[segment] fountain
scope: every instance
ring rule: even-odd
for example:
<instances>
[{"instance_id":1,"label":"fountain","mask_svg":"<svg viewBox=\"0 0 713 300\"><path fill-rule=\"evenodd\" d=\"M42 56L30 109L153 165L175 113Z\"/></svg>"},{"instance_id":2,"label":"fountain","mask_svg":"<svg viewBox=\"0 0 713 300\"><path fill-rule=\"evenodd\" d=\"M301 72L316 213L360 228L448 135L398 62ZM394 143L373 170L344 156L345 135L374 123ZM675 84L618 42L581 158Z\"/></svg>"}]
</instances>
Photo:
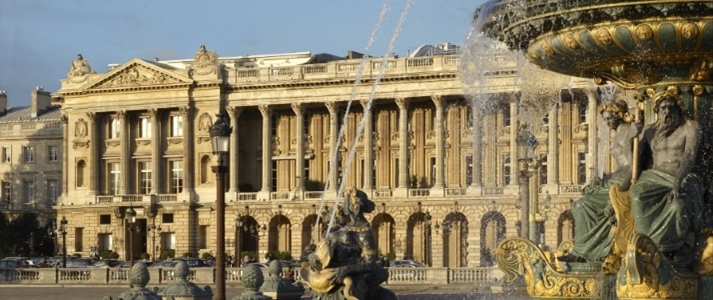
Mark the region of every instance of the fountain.
<instances>
[{"instance_id":1,"label":"fountain","mask_svg":"<svg viewBox=\"0 0 713 300\"><path fill-rule=\"evenodd\" d=\"M516 279L521 265L529 294L534 298L710 299L711 270L707 262L711 253L709 249L704 250L711 225L705 216L711 213L711 204L703 200L711 197L710 183L713 178L713 141L711 137L713 98L713 4L709 1L644 0L630 1L602 0L501 0L488 2L476 10L469 42L478 43L480 38L500 41L510 49L522 53L527 61L543 69L569 76L589 78L596 84L613 84L622 89L634 91L637 104L633 125L638 130L632 138L623 141L632 143L631 186L615 184L609 189L609 199L618 225L612 228L611 251L598 270L563 268L531 241L523 238L507 238L497 248L497 262L509 281ZM658 174L667 178L654 178Z\"/></svg>"}]
</instances>

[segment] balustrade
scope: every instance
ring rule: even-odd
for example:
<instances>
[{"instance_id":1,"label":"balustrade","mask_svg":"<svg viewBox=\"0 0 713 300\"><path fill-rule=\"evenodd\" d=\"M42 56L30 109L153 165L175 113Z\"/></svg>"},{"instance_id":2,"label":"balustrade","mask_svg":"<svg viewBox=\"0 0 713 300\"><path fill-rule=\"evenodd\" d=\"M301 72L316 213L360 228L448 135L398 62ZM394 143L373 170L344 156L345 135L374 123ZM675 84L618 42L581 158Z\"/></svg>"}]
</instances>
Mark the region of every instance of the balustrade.
<instances>
[{"instance_id":1,"label":"balustrade","mask_svg":"<svg viewBox=\"0 0 713 300\"><path fill-rule=\"evenodd\" d=\"M304 192L304 198L307 199L322 199L324 192L319 192L311 191L309 192Z\"/></svg>"},{"instance_id":2,"label":"balustrade","mask_svg":"<svg viewBox=\"0 0 713 300\"><path fill-rule=\"evenodd\" d=\"M446 187L445 192L446 197L459 196L466 196L467 190L466 188L447 188Z\"/></svg>"},{"instance_id":3,"label":"balustrade","mask_svg":"<svg viewBox=\"0 0 713 300\"><path fill-rule=\"evenodd\" d=\"M242 193L242 192L238 194L238 201L257 201L257 197L258 193Z\"/></svg>"},{"instance_id":4,"label":"balustrade","mask_svg":"<svg viewBox=\"0 0 713 300\"><path fill-rule=\"evenodd\" d=\"M271 199L274 200L288 200L289 198L289 192L272 192L271 195Z\"/></svg>"},{"instance_id":5,"label":"balustrade","mask_svg":"<svg viewBox=\"0 0 713 300\"><path fill-rule=\"evenodd\" d=\"M430 194L430 189L409 189L409 197L428 197Z\"/></svg>"},{"instance_id":6,"label":"balustrade","mask_svg":"<svg viewBox=\"0 0 713 300\"><path fill-rule=\"evenodd\" d=\"M502 187L485 187L482 189L483 195L500 195L504 194L504 188Z\"/></svg>"},{"instance_id":7,"label":"balustrade","mask_svg":"<svg viewBox=\"0 0 713 300\"><path fill-rule=\"evenodd\" d=\"M389 189L378 189L374 191L374 198L388 198L392 197L393 193L393 191Z\"/></svg>"}]
</instances>

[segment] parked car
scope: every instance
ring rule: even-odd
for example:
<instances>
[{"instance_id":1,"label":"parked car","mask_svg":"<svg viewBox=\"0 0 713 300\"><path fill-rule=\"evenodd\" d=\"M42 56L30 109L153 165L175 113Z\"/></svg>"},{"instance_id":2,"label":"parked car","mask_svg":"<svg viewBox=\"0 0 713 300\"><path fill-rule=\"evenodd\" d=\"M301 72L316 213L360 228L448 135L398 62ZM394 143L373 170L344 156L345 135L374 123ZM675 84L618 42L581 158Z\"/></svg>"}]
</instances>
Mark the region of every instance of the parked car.
<instances>
[{"instance_id":1,"label":"parked car","mask_svg":"<svg viewBox=\"0 0 713 300\"><path fill-rule=\"evenodd\" d=\"M177 258L172 261L185 261L187 265L191 268L202 267L211 267L211 264L206 261L206 260L194 258Z\"/></svg>"},{"instance_id":2,"label":"parked car","mask_svg":"<svg viewBox=\"0 0 713 300\"><path fill-rule=\"evenodd\" d=\"M416 268L425 267L425 265L413 260L395 260L389 262L389 267L409 267Z\"/></svg>"},{"instance_id":3,"label":"parked car","mask_svg":"<svg viewBox=\"0 0 713 300\"><path fill-rule=\"evenodd\" d=\"M150 268L154 268L171 269L175 268L175 266L177 263L177 261L173 260L175 261L166 261L156 262L150 266L148 267Z\"/></svg>"},{"instance_id":4,"label":"parked car","mask_svg":"<svg viewBox=\"0 0 713 300\"><path fill-rule=\"evenodd\" d=\"M100 260L94 261L93 267L96 268L113 268L121 264L122 262L118 260L112 259L108 259L104 260Z\"/></svg>"},{"instance_id":5,"label":"parked car","mask_svg":"<svg viewBox=\"0 0 713 300\"><path fill-rule=\"evenodd\" d=\"M89 268L93 267L94 262L92 259L84 258L73 258L71 259L67 259L66 266L68 268Z\"/></svg>"},{"instance_id":6,"label":"parked car","mask_svg":"<svg viewBox=\"0 0 713 300\"><path fill-rule=\"evenodd\" d=\"M32 263L31 262L31 261L27 259L17 258L7 258L0 260L0 269L7 269L28 268L38 268L39 266Z\"/></svg>"}]
</instances>

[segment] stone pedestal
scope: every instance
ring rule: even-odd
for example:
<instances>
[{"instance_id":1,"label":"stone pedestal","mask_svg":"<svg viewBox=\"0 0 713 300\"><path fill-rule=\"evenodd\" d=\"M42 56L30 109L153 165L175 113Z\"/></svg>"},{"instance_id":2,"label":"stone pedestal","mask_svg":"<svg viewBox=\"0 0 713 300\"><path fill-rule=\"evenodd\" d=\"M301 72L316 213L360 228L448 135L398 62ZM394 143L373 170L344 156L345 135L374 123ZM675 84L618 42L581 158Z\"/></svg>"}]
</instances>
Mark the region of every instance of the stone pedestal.
<instances>
[{"instance_id":1,"label":"stone pedestal","mask_svg":"<svg viewBox=\"0 0 713 300\"><path fill-rule=\"evenodd\" d=\"M245 291L239 296L232 298L232 300L270 300L274 298L264 295L257 289L263 285L264 279L262 272L258 266L254 264L249 264L242 269L241 280L245 289Z\"/></svg>"},{"instance_id":2,"label":"stone pedestal","mask_svg":"<svg viewBox=\"0 0 713 300\"><path fill-rule=\"evenodd\" d=\"M195 284L186 279L190 272L189 268L185 261L180 260L176 265L174 271L175 280L167 285L163 290L157 293L165 299L171 297L175 300L212 300L213 294L208 285L205 289L201 289Z\"/></svg>"},{"instance_id":3,"label":"stone pedestal","mask_svg":"<svg viewBox=\"0 0 713 300\"><path fill-rule=\"evenodd\" d=\"M302 284L294 285L288 280L281 277L282 269L281 263L276 260L270 261L269 270L269 276L260 287L260 291L265 295L277 300L299 300L304 294L305 290ZM295 269L293 272L297 272Z\"/></svg>"}]
</instances>

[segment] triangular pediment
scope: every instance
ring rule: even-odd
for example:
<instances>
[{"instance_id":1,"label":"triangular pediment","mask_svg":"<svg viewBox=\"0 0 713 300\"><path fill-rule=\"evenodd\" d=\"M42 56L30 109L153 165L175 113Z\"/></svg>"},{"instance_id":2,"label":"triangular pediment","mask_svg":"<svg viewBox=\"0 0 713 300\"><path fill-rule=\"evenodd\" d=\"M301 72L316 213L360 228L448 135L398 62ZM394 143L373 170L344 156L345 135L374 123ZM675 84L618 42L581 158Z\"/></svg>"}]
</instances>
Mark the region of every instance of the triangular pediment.
<instances>
[{"instance_id":1,"label":"triangular pediment","mask_svg":"<svg viewBox=\"0 0 713 300\"><path fill-rule=\"evenodd\" d=\"M178 72L140 59L134 58L128 62L111 70L105 74L89 82L82 87L81 90L127 88L151 86L161 86L181 84L190 84L194 81L187 76L183 75Z\"/></svg>"}]
</instances>

